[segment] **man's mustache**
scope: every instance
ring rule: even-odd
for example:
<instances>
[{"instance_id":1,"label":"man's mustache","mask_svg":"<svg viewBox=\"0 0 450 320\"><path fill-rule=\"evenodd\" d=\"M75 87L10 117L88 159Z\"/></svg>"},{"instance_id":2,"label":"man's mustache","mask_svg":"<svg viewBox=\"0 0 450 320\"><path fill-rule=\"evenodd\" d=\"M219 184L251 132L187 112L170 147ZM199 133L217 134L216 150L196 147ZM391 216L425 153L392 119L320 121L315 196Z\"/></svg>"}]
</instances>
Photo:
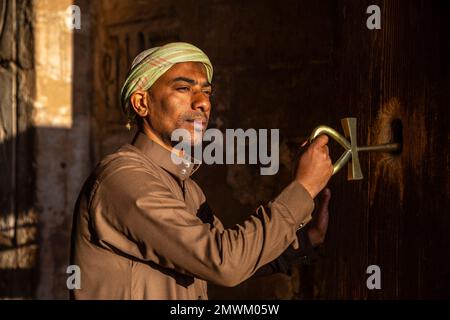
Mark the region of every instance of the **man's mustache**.
<instances>
[{"instance_id":1,"label":"man's mustache","mask_svg":"<svg viewBox=\"0 0 450 320\"><path fill-rule=\"evenodd\" d=\"M189 121L197 121L208 122L208 118L204 113L200 112L188 112L190 113L185 113L180 116L179 120L180 122Z\"/></svg>"}]
</instances>

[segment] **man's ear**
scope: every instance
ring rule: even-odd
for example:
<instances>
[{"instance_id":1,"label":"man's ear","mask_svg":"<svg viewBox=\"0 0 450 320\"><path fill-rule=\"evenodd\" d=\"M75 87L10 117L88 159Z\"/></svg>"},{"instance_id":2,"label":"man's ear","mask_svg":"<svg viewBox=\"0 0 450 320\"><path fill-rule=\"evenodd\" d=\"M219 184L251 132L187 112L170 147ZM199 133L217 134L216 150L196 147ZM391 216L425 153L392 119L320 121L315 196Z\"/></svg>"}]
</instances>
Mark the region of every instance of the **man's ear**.
<instances>
[{"instance_id":1,"label":"man's ear","mask_svg":"<svg viewBox=\"0 0 450 320\"><path fill-rule=\"evenodd\" d=\"M149 94L145 91L141 90L137 90L132 94L130 98L131 104L135 112L138 116L142 118L147 116L149 113L149 100L147 96Z\"/></svg>"}]
</instances>

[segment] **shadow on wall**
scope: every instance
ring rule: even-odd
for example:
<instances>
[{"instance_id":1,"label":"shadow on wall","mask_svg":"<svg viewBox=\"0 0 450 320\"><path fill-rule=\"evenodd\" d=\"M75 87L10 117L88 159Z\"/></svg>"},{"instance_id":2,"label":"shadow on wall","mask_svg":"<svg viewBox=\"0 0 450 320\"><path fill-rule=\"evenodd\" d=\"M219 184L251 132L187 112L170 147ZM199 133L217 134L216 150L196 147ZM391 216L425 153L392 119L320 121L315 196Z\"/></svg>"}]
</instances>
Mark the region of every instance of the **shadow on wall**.
<instances>
[{"instance_id":1,"label":"shadow on wall","mask_svg":"<svg viewBox=\"0 0 450 320\"><path fill-rule=\"evenodd\" d=\"M16 0L14 7L9 1L0 1L0 37L1 52L0 81L0 170L2 177L0 181L0 299L68 299L68 292L66 286L73 207L81 185L91 169L90 130L90 106L89 102L90 70L90 33L73 33L74 59L84 68L74 68L70 87L71 93L71 126L54 127L36 122L36 112L44 112L57 104L51 102L59 93L44 81L41 88L41 96L37 98L37 63L37 52L35 46L38 42L35 27L40 23L54 23L45 20L49 16L36 18L35 6L29 0ZM50 54L55 46L45 47ZM48 115L50 120L46 122L51 124L53 119ZM42 92L49 92L43 97ZM51 67L59 66L52 63Z\"/></svg>"},{"instance_id":2,"label":"shadow on wall","mask_svg":"<svg viewBox=\"0 0 450 320\"><path fill-rule=\"evenodd\" d=\"M86 165L85 160L82 166L76 164L77 148L67 147L78 131L69 129L39 127L29 129L12 139L5 140L0 145L0 166L2 178L0 184L0 298L15 299L50 298L64 299L68 297L66 282L67 277L66 270L69 260L70 235L73 207L82 179L86 178L84 171L79 169Z\"/></svg>"},{"instance_id":3,"label":"shadow on wall","mask_svg":"<svg viewBox=\"0 0 450 320\"><path fill-rule=\"evenodd\" d=\"M38 264L38 212L34 205L34 177L31 169L32 159L30 159L32 146L33 130L29 130L13 139L4 140L0 145L0 165L2 178L0 184L0 298L32 298L36 290L39 279ZM6 109L3 105L1 116L5 114Z\"/></svg>"},{"instance_id":4,"label":"shadow on wall","mask_svg":"<svg viewBox=\"0 0 450 320\"><path fill-rule=\"evenodd\" d=\"M37 260L38 254L38 211L35 207L35 198L34 194L35 182L33 166L34 131L30 125L32 103L34 94L33 35L31 31L32 12L27 1L13 1L1 0L0 6L0 155L0 298L32 298L37 287L39 276Z\"/></svg>"}]
</instances>

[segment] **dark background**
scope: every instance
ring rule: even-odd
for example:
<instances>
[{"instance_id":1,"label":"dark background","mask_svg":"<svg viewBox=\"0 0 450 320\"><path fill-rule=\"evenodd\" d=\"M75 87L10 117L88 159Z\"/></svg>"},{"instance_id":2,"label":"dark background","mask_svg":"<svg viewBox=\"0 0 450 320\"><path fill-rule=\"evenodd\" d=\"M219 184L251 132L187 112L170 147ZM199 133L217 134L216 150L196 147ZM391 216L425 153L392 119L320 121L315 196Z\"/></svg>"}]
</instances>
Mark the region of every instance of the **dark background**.
<instances>
[{"instance_id":1,"label":"dark background","mask_svg":"<svg viewBox=\"0 0 450 320\"><path fill-rule=\"evenodd\" d=\"M65 283L73 202L84 179L98 161L130 138L117 97L131 61L141 50L172 41L188 41L207 52L215 68L213 84L215 93L210 128L280 128L280 170L277 176L260 176L258 166L230 165L203 166L193 177L203 189L214 212L229 226L242 221L261 203L271 200L289 182L294 148L319 124L326 124L341 132L340 119L351 116L358 119L358 141L362 146L401 140L403 146L400 154L360 154L364 181L347 181L343 171L331 179L330 226L325 245L319 250L320 259L313 264L294 269L290 274L251 279L235 288L210 287L210 298L347 299L425 299L450 297L450 247L448 198L449 192L448 124L450 43L449 38L450 11L444 1L224 1L126 1L116 0L76 1L82 12L82 29L74 31L72 91L73 127L65 129L33 126L34 41L35 37L33 1L2 1L0 39L1 153L0 214L4 219L0 228L0 298L68 298ZM381 8L381 30L368 30L366 7L374 4ZM368 290L366 268L377 264L381 270L381 290ZM28 263L3 268L5 252L13 252L20 258L25 249ZM337 159L341 150L332 142L332 157ZM46 205L46 198L61 204L57 207ZM32 219L22 217L32 210Z\"/></svg>"}]
</instances>

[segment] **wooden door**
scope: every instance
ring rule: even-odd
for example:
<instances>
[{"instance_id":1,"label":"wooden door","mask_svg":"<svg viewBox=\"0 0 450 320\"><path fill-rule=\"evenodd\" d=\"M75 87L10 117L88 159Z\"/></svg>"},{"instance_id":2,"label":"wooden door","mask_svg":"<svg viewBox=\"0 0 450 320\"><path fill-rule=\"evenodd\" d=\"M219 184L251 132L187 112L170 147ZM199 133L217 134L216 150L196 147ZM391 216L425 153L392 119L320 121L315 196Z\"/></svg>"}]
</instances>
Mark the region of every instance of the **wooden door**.
<instances>
[{"instance_id":1,"label":"wooden door","mask_svg":"<svg viewBox=\"0 0 450 320\"><path fill-rule=\"evenodd\" d=\"M358 119L358 144L372 145L397 140L403 143L401 154L359 154L365 180L348 182L342 173L332 178L330 185L333 195L329 235L318 264L304 269L306 296L327 299L342 298L359 299L450 298L449 235L448 230L450 226L448 161L449 117L449 40L449 10L439 2L425 1L377 1L381 11L381 30L370 30L359 26L369 15L364 11L372 2L338 1L335 24L336 32L334 73L335 81L334 102L326 112L331 115L331 125L339 129L338 119L351 115ZM381 289L369 290L366 285L368 265L378 265L381 272Z\"/></svg>"}]
</instances>

